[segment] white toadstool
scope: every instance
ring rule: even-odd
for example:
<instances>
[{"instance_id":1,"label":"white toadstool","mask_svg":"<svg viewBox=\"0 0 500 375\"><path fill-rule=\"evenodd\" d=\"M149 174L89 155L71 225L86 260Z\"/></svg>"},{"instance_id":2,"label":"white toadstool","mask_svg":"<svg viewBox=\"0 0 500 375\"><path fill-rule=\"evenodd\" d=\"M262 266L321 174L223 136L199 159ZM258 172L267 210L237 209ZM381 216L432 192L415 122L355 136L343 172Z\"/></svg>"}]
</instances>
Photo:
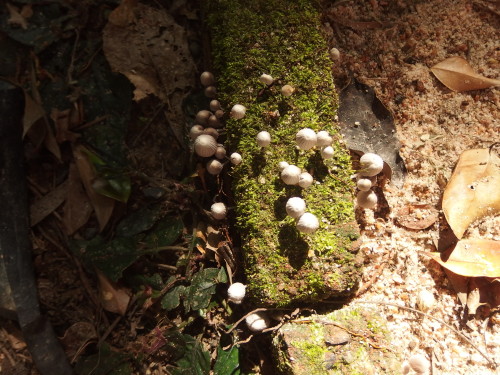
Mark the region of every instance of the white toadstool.
<instances>
[{"instance_id":1,"label":"white toadstool","mask_svg":"<svg viewBox=\"0 0 500 375\"><path fill-rule=\"evenodd\" d=\"M265 84L269 86L270 85L274 82L274 80L272 76L267 74L262 74L259 78L260 81Z\"/></svg>"},{"instance_id":2,"label":"white toadstool","mask_svg":"<svg viewBox=\"0 0 500 375\"><path fill-rule=\"evenodd\" d=\"M207 124L209 127L218 128L222 127L222 125L220 121L215 115L211 115L208 119Z\"/></svg>"},{"instance_id":3,"label":"white toadstool","mask_svg":"<svg viewBox=\"0 0 500 375\"><path fill-rule=\"evenodd\" d=\"M366 191L370 190L372 186L372 182L371 181L369 178L359 178L357 182L357 188L361 191Z\"/></svg>"},{"instance_id":4,"label":"white toadstool","mask_svg":"<svg viewBox=\"0 0 500 375\"><path fill-rule=\"evenodd\" d=\"M217 159L213 159L209 161L208 161L206 165L207 172L212 175L219 175L221 172L223 168L223 164L218 160Z\"/></svg>"},{"instance_id":5,"label":"white toadstool","mask_svg":"<svg viewBox=\"0 0 500 375\"><path fill-rule=\"evenodd\" d=\"M281 172L281 179L288 185L297 185L299 181L299 177L301 173L301 169L294 165L288 165L288 166L284 168Z\"/></svg>"},{"instance_id":6,"label":"white toadstool","mask_svg":"<svg viewBox=\"0 0 500 375\"><path fill-rule=\"evenodd\" d=\"M281 90L282 95L287 97L292 95L294 93L295 89L290 85L284 85Z\"/></svg>"},{"instance_id":7,"label":"white toadstool","mask_svg":"<svg viewBox=\"0 0 500 375\"><path fill-rule=\"evenodd\" d=\"M328 146L321 149L321 155L323 159L331 159L334 155L334 151L333 147L329 146Z\"/></svg>"},{"instance_id":8,"label":"white toadstool","mask_svg":"<svg viewBox=\"0 0 500 375\"><path fill-rule=\"evenodd\" d=\"M222 110L219 110L215 111L214 115L219 119L221 119L224 115L225 112Z\"/></svg>"},{"instance_id":9,"label":"white toadstool","mask_svg":"<svg viewBox=\"0 0 500 375\"><path fill-rule=\"evenodd\" d=\"M420 354L414 354L409 358L408 362L411 368L418 374L428 374L430 369L430 363L429 361L424 355Z\"/></svg>"},{"instance_id":10,"label":"white toadstool","mask_svg":"<svg viewBox=\"0 0 500 375\"><path fill-rule=\"evenodd\" d=\"M271 141L271 137L269 132L265 131L262 131L257 134L256 139L257 143L259 147L267 147L270 145Z\"/></svg>"},{"instance_id":11,"label":"white toadstool","mask_svg":"<svg viewBox=\"0 0 500 375\"><path fill-rule=\"evenodd\" d=\"M218 159L223 159L225 158L227 153L226 150L222 144L218 144L217 147L215 154L215 157Z\"/></svg>"},{"instance_id":12,"label":"white toadstool","mask_svg":"<svg viewBox=\"0 0 500 375\"><path fill-rule=\"evenodd\" d=\"M206 110L201 110L196 114L195 121L196 123L204 126L207 125L208 120L209 118L212 114L210 111Z\"/></svg>"},{"instance_id":13,"label":"white toadstool","mask_svg":"<svg viewBox=\"0 0 500 375\"><path fill-rule=\"evenodd\" d=\"M228 295L228 300L236 304L240 304L244 298L246 293L246 286L239 282L237 282L230 285L227 291Z\"/></svg>"},{"instance_id":14,"label":"white toadstool","mask_svg":"<svg viewBox=\"0 0 500 375\"><path fill-rule=\"evenodd\" d=\"M211 111L215 113L216 111L221 109L221 105L219 101L214 99L215 100L211 100L209 106Z\"/></svg>"},{"instance_id":15,"label":"white toadstool","mask_svg":"<svg viewBox=\"0 0 500 375\"><path fill-rule=\"evenodd\" d=\"M377 196L373 191L369 190L370 191L359 191L357 195L357 202L358 206L362 208L373 209L376 205L378 200Z\"/></svg>"},{"instance_id":16,"label":"white toadstool","mask_svg":"<svg viewBox=\"0 0 500 375\"><path fill-rule=\"evenodd\" d=\"M422 290L418 293L417 297L417 301L416 302L421 311L426 312L434 307L436 301L433 293L427 290Z\"/></svg>"},{"instance_id":17,"label":"white toadstool","mask_svg":"<svg viewBox=\"0 0 500 375\"><path fill-rule=\"evenodd\" d=\"M206 134L201 134L195 139L194 144L194 149L197 155L204 157L209 157L214 155L216 151L217 147L217 143L214 137L210 135Z\"/></svg>"},{"instance_id":18,"label":"white toadstool","mask_svg":"<svg viewBox=\"0 0 500 375\"><path fill-rule=\"evenodd\" d=\"M226 217L227 213L227 209L225 204L221 202L216 203L212 204L211 209L211 213L215 220L222 220Z\"/></svg>"},{"instance_id":19,"label":"white toadstool","mask_svg":"<svg viewBox=\"0 0 500 375\"><path fill-rule=\"evenodd\" d=\"M300 216L300 217L296 225L296 226L299 231L303 233L310 234L316 231L319 227L319 221L316 216L311 213L305 213Z\"/></svg>"},{"instance_id":20,"label":"white toadstool","mask_svg":"<svg viewBox=\"0 0 500 375\"><path fill-rule=\"evenodd\" d=\"M329 53L332 60L337 61L340 59L340 51L336 48L335 47L330 49Z\"/></svg>"},{"instance_id":21,"label":"white toadstool","mask_svg":"<svg viewBox=\"0 0 500 375\"><path fill-rule=\"evenodd\" d=\"M235 119L241 119L245 116L246 112L246 108L242 105L238 104L235 104L232 108L230 114L231 117Z\"/></svg>"},{"instance_id":22,"label":"white toadstool","mask_svg":"<svg viewBox=\"0 0 500 375\"><path fill-rule=\"evenodd\" d=\"M215 78L213 74L213 73L206 71L200 75L200 81L203 86L210 86L215 84Z\"/></svg>"},{"instance_id":23,"label":"white toadstool","mask_svg":"<svg viewBox=\"0 0 500 375\"><path fill-rule=\"evenodd\" d=\"M361 175L371 177L376 175L382 171L384 163L382 158L378 155L373 153L365 153L360 159L360 170L359 172Z\"/></svg>"},{"instance_id":24,"label":"white toadstool","mask_svg":"<svg viewBox=\"0 0 500 375\"><path fill-rule=\"evenodd\" d=\"M269 318L262 312L258 312L248 315L245 319L246 323L249 329L254 332L258 332L262 331L267 328L268 328L269 324Z\"/></svg>"},{"instance_id":25,"label":"white toadstool","mask_svg":"<svg viewBox=\"0 0 500 375\"><path fill-rule=\"evenodd\" d=\"M239 165L242 161L242 157L239 153L235 152L230 155L230 162L234 165Z\"/></svg>"},{"instance_id":26,"label":"white toadstool","mask_svg":"<svg viewBox=\"0 0 500 375\"><path fill-rule=\"evenodd\" d=\"M317 134L317 146L323 147L325 146L329 146L332 144L333 140L331 136L330 136L328 132L323 130L324 131L319 131Z\"/></svg>"},{"instance_id":27,"label":"white toadstool","mask_svg":"<svg viewBox=\"0 0 500 375\"><path fill-rule=\"evenodd\" d=\"M305 213L306 208L306 204L304 200L302 198L298 197L291 197L293 198L289 198L286 204L286 211L289 216L295 219L297 219Z\"/></svg>"},{"instance_id":28,"label":"white toadstool","mask_svg":"<svg viewBox=\"0 0 500 375\"><path fill-rule=\"evenodd\" d=\"M299 176L299 180L298 185L303 188L306 188L312 185L313 181L313 179L312 175L307 172L302 172Z\"/></svg>"},{"instance_id":29,"label":"white toadstool","mask_svg":"<svg viewBox=\"0 0 500 375\"><path fill-rule=\"evenodd\" d=\"M215 86L209 86L205 88L204 93L206 97L211 98L215 98L217 95L217 90Z\"/></svg>"},{"instance_id":30,"label":"white toadstool","mask_svg":"<svg viewBox=\"0 0 500 375\"><path fill-rule=\"evenodd\" d=\"M190 130L189 135L192 140L195 140L199 135L203 134L204 127L201 125L195 124L197 125L193 125Z\"/></svg>"},{"instance_id":31,"label":"white toadstool","mask_svg":"<svg viewBox=\"0 0 500 375\"><path fill-rule=\"evenodd\" d=\"M299 130L296 135L296 142L299 148L303 150L308 150L315 146L317 142L317 136L315 131L309 128L306 128Z\"/></svg>"},{"instance_id":32,"label":"white toadstool","mask_svg":"<svg viewBox=\"0 0 500 375\"><path fill-rule=\"evenodd\" d=\"M216 139L219 137L219 134L217 130L211 127L208 127L203 130L203 134L209 135Z\"/></svg>"},{"instance_id":33,"label":"white toadstool","mask_svg":"<svg viewBox=\"0 0 500 375\"><path fill-rule=\"evenodd\" d=\"M285 161L281 161L280 163L279 161L278 167L280 171L280 172L284 170L285 168L289 166L289 165L290 164Z\"/></svg>"}]
</instances>

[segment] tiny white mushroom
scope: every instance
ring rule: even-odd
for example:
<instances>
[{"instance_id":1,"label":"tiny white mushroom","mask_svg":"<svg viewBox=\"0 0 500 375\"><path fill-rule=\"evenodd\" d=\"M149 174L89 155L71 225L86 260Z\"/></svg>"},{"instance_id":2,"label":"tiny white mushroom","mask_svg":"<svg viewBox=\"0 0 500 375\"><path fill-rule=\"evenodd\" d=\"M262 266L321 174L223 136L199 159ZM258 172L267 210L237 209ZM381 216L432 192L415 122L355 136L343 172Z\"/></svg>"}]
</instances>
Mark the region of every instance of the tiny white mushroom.
<instances>
[{"instance_id":1,"label":"tiny white mushroom","mask_svg":"<svg viewBox=\"0 0 500 375\"><path fill-rule=\"evenodd\" d=\"M316 216L311 213L305 213L300 216L300 217L296 225L296 226L299 231L303 233L310 234L316 231L319 227L319 221Z\"/></svg>"},{"instance_id":2,"label":"tiny white mushroom","mask_svg":"<svg viewBox=\"0 0 500 375\"><path fill-rule=\"evenodd\" d=\"M236 304L240 304L244 298L246 293L246 286L240 282L236 282L229 286L228 291L227 289L228 296L228 300Z\"/></svg>"},{"instance_id":3,"label":"tiny white mushroom","mask_svg":"<svg viewBox=\"0 0 500 375\"><path fill-rule=\"evenodd\" d=\"M221 109L221 105L219 101L214 99L215 100L211 100L209 105L210 109L212 112L216 112L216 111Z\"/></svg>"},{"instance_id":4,"label":"tiny white mushroom","mask_svg":"<svg viewBox=\"0 0 500 375\"><path fill-rule=\"evenodd\" d=\"M206 168L209 174L214 175L219 175L221 172L223 168L223 164L218 160L217 159L213 159L209 161L208 161L206 165Z\"/></svg>"},{"instance_id":5,"label":"tiny white mushroom","mask_svg":"<svg viewBox=\"0 0 500 375\"><path fill-rule=\"evenodd\" d=\"M210 86L215 84L215 78L213 74L213 73L206 71L200 75L200 81L203 86Z\"/></svg>"},{"instance_id":6,"label":"tiny white mushroom","mask_svg":"<svg viewBox=\"0 0 500 375\"><path fill-rule=\"evenodd\" d=\"M366 191L370 190L372 186L372 182L371 181L369 178L359 178L357 182L357 188L361 191Z\"/></svg>"},{"instance_id":7,"label":"tiny white mushroom","mask_svg":"<svg viewBox=\"0 0 500 375\"><path fill-rule=\"evenodd\" d=\"M207 124L209 127L218 128L222 127L222 125L220 121L215 115L211 115L208 119Z\"/></svg>"},{"instance_id":8,"label":"tiny white mushroom","mask_svg":"<svg viewBox=\"0 0 500 375\"><path fill-rule=\"evenodd\" d=\"M273 77L270 75L266 74L262 74L259 78L259 80L263 83L267 85L271 85L274 81Z\"/></svg>"},{"instance_id":9,"label":"tiny white mushroom","mask_svg":"<svg viewBox=\"0 0 500 375\"><path fill-rule=\"evenodd\" d=\"M330 146L328 146L321 149L321 155L323 159L331 159L334 155L334 149Z\"/></svg>"},{"instance_id":10,"label":"tiny white mushroom","mask_svg":"<svg viewBox=\"0 0 500 375\"><path fill-rule=\"evenodd\" d=\"M222 220L226 217L227 213L227 209L225 204L221 202L216 203L212 204L211 209L211 213L213 217L217 220Z\"/></svg>"},{"instance_id":11,"label":"tiny white mushroom","mask_svg":"<svg viewBox=\"0 0 500 375\"><path fill-rule=\"evenodd\" d=\"M195 139L194 144L194 149L197 155L204 157L209 157L214 155L216 151L217 147L217 143L214 137L210 135L206 134L201 134Z\"/></svg>"},{"instance_id":12,"label":"tiny white mushroom","mask_svg":"<svg viewBox=\"0 0 500 375\"><path fill-rule=\"evenodd\" d=\"M204 129L203 134L209 135L216 139L219 137L219 134L217 130L211 127L208 127Z\"/></svg>"},{"instance_id":13,"label":"tiny white mushroom","mask_svg":"<svg viewBox=\"0 0 500 375\"><path fill-rule=\"evenodd\" d=\"M282 95L287 97L292 95L294 93L295 89L290 85L284 85L281 90Z\"/></svg>"},{"instance_id":14,"label":"tiny white mushroom","mask_svg":"<svg viewBox=\"0 0 500 375\"><path fill-rule=\"evenodd\" d=\"M312 175L307 172L304 172L299 175L299 180L298 185L303 188L306 188L312 185L313 181L313 179Z\"/></svg>"},{"instance_id":15,"label":"tiny white mushroom","mask_svg":"<svg viewBox=\"0 0 500 375\"><path fill-rule=\"evenodd\" d=\"M360 169L359 173L362 175L371 177L376 175L382 171L384 163L382 158L378 155L373 153L365 153L360 159Z\"/></svg>"},{"instance_id":16,"label":"tiny white mushroom","mask_svg":"<svg viewBox=\"0 0 500 375\"><path fill-rule=\"evenodd\" d=\"M269 327L269 318L262 312L257 312L251 314L245 318L246 323L249 329L254 332L259 332Z\"/></svg>"},{"instance_id":17,"label":"tiny white mushroom","mask_svg":"<svg viewBox=\"0 0 500 375\"><path fill-rule=\"evenodd\" d=\"M215 98L217 95L217 90L215 86L209 86L205 88L204 93L206 97L211 98Z\"/></svg>"},{"instance_id":18,"label":"tiny white mushroom","mask_svg":"<svg viewBox=\"0 0 500 375\"><path fill-rule=\"evenodd\" d=\"M212 114L210 111L206 110L201 110L196 114L195 121L196 123L204 126L207 125L208 120L209 118Z\"/></svg>"},{"instance_id":19,"label":"tiny white mushroom","mask_svg":"<svg viewBox=\"0 0 500 375\"><path fill-rule=\"evenodd\" d=\"M317 142L317 136L314 130L313 130L309 128L305 128L300 130L299 130L296 135L296 142L299 148L303 150L308 150L315 146Z\"/></svg>"},{"instance_id":20,"label":"tiny white mushroom","mask_svg":"<svg viewBox=\"0 0 500 375\"><path fill-rule=\"evenodd\" d=\"M256 139L257 143L259 147L267 147L270 145L271 141L271 137L269 132L265 131L262 131L257 134Z\"/></svg>"},{"instance_id":21,"label":"tiny white mushroom","mask_svg":"<svg viewBox=\"0 0 500 375\"><path fill-rule=\"evenodd\" d=\"M417 301L416 302L421 311L426 312L434 307L436 301L433 293L427 290L422 290L418 293L417 297Z\"/></svg>"},{"instance_id":22,"label":"tiny white mushroom","mask_svg":"<svg viewBox=\"0 0 500 375\"><path fill-rule=\"evenodd\" d=\"M241 119L245 116L246 112L246 107L240 104L235 104L232 108L230 114L231 117L235 119Z\"/></svg>"},{"instance_id":23,"label":"tiny white mushroom","mask_svg":"<svg viewBox=\"0 0 500 375\"><path fill-rule=\"evenodd\" d=\"M317 145L321 147L328 146L329 146L332 144L333 140L332 138L327 131L322 130L317 133Z\"/></svg>"},{"instance_id":24,"label":"tiny white mushroom","mask_svg":"<svg viewBox=\"0 0 500 375\"><path fill-rule=\"evenodd\" d=\"M289 166L289 165L290 164L285 161L281 161L280 163L279 161L278 167L280 171L280 172L284 170L285 168Z\"/></svg>"},{"instance_id":25,"label":"tiny white mushroom","mask_svg":"<svg viewBox=\"0 0 500 375\"><path fill-rule=\"evenodd\" d=\"M414 354L409 358L408 362L411 368L418 374L428 374L430 369L430 363L429 361L424 355L420 354Z\"/></svg>"},{"instance_id":26,"label":"tiny white mushroom","mask_svg":"<svg viewBox=\"0 0 500 375\"><path fill-rule=\"evenodd\" d=\"M222 144L218 144L215 154L215 157L218 159L223 159L225 158L227 153L226 150Z\"/></svg>"},{"instance_id":27,"label":"tiny white mushroom","mask_svg":"<svg viewBox=\"0 0 500 375\"><path fill-rule=\"evenodd\" d=\"M198 124L194 125L193 125L190 130L189 135L192 140L195 140L199 135L203 134L204 127L201 125L196 125Z\"/></svg>"},{"instance_id":28,"label":"tiny white mushroom","mask_svg":"<svg viewBox=\"0 0 500 375\"><path fill-rule=\"evenodd\" d=\"M332 60L337 61L340 59L340 51L336 48L335 47L330 49L329 53Z\"/></svg>"},{"instance_id":29,"label":"tiny white mushroom","mask_svg":"<svg viewBox=\"0 0 500 375\"><path fill-rule=\"evenodd\" d=\"M222 110L216 110L218 111L214 111L216 112L214 113L217 118L220 119L223 117L225 112Z\"/></svg>"},{"instance_id":30,"label":"tiny white mushroom","mask_svg":"<svg viewBox=\"0 0 500 375\"><path fill-rule=\"evenodd\" d=\"M357 202L358 206L362 208L373 209L376 205L378 200L377 196L373 191L369 190L370 191L359 191L357 195Z\"/></svg>"},{"instance_id":31,"label":"tiny white mushroom","mask_svg":"<svg viewBox=\"0 0 500 375\"><path fill-rule=\"evenodd\" d=\"M230 155L230 162L234 165L239 165L242 161L242 157L239 153L235 152Z\"/></svg>"},{"instance_id":32,"label":"tiny white mushroom","mask_svg":"<svg viewBox=\"0 0 500 375\"><path fill-rule=\"evenodd\" d=\"M306 204L304 200L302 198L298 197L291 197L293 198L289 198L286 204L286 211L289 216L293 218L297 219L305 213L306 208Z\"/></svg>"},{"instance_id":33,"label":"tiny white mushroom","mask_svg":"<svg viewBox=\"0 0 500 375\"><path fill-rule=\"evenodd\" d=\"M299 181L299 177L301 173L301 169L294 165L288 165L288 166L284 168L281 172L281 179L288 185L297 185Z\"/></svg>"}]
</instances>

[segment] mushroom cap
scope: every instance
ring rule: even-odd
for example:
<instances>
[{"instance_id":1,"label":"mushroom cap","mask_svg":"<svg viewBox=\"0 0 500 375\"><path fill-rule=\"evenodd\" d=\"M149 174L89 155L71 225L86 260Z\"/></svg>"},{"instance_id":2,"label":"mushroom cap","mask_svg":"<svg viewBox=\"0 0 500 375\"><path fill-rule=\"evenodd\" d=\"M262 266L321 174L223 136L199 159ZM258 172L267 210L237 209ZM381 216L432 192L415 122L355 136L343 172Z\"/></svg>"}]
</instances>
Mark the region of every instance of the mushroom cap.
<instances>
[{"instance_id":1,"label":"mushroom cap","mask_svg":"<svg viewBox=\"0 0 500 375\"><path fill-rule=\"evenodd\" d=\"M212 72L204 71L200 76L200 81L203 86L210 86L214 84L215 84L215 78Z\"/></svg>"},{"instance_id":2,"label":"mushroom cap","mask_svg":"<svg viewBox=\"0 0 500 375\"><path fill-rule=\"evenodd\" d=\"M244 117L246 113L246 107L240 104L235 104L232 108L230 114L231 117L235 119L240 119Z\"/></svg>"},{"instance_id":3,"label":"mushroom cap","mask_svg":"<svg viewBox=\"0 0 500 375\"><path fill-rule=\"evenodd\" d=\"M321 151L321 155L323 159L331 159L334 155L334 151L333 147L329 146L325 146Z\"/></svg>"},{"instance_id":4,"label":"mushroom cap","mask_svg":"<svg viewBox=\"0 0 500 375\"><path fill-rule=\"evenodd\" d=\"M330 49L329 53L332 60L336 61L340 59L340 51L336 48L334 47Z\"/></svg>"},{"instance_id":5,"label":"mushroom cap","mask_svg":"<svg viewBox=\"0 0 500 375\"><path fill-rule=\"evenodd\" d=\"M281 179L288 185L297 185L299 181L299 177L301 173L301 169L294 165L288 165L288 166L284 168L281 172Z\"/></svg>"},{"instance_id":6,"label":"mushroom cap","mask_svg":"<svg viewBox=\"0 0 500 375\"><path fill-rule=\"evenodd\" d=\"M270 145L271 141L271 136L269 132L265 131L262 131L257 134L256 138L258 146L263 147L267 147Z\"/></svg>"},{"instance_id":7,"label":"mushroom cap","mask_svg":"<svg viewBox=\"0 0 500 375\"><path fill-rule=\"evenodd\" d=\"M204 93L206 97L211 98L215 98L217 95L217 90L215 86L209 86L205 88Z\"/></svg>"},{"instance_id":8,"label":"mushroom cap","mask_svg":"<svg viewBox=\"0 0 500 375\"><path fill-rule=\"evenodd\" d=\"M429 361L424 355L420 354L414 354L409 358L408 362L411 368L418 374L428 374L428 373L430 369L430 363Z\"/></svg>"},{"instance_id":9,"label":"mushroom cap","mask_svg":"<svg viewBox=\"0 0 500 375\"><path fill-rule=\"evenodd\" d=\"M251 314L245 318L246 323L249 329L254 332L259 332L269 327L269 318L262 312L257 312Z\"/></svg>"},{"instance_id":10,"label":"mushroom cap","mask_svg":"<svg viewBox=\"0 0 500 375\"><path fill-rule=\"evenodd\" d=\"M217 118L220 119L223 117L225 112L221 109L217 110L216 109L215 113L214 113Z\"/></svg>"},{"instance_id":11,"label":"mushroom cap","mask_svg":"<svg viewBox=\"0 0 500 375\"><path fill-rule=\"evenodd\" d=\"M207 125L208 120L209 118L212 114L210 111L206 110L201 110L196 114L195 121L196 123L204 126Z\"/></svg>"},{"instance_id":12,"label":"mushroom cap","mask_svg":"<svg viewBox=\"0 0 500 375\"><path fill-rule=\"evenodd\" d=\"M211 213L214 218L218 220L221 220L225 218L227 214L227 209L225 204L221 202L216 203L212 204L211 209Z\"/></svg>"},{"instance_id":13,"label":"mushroom cap","mask_svg":"<svg viewBox=\"0 0 500 375\"><path fill-rule=\"evenodd\" d=\"M215 128L209 127L208 127L204 129L203 134L209 135L216 139L219 137L219 133L218 132Z\"/></svg>"},{"instance_id":14,"label":"mushroom cap","mask_svg":"<svg viewBox=\"0 0 500 375\"><path fill-rule=\"evenodd\" d=\"M215 99L213 100L211 100L209 106L211 111L215 112L216 111L221 109L221 105L219 101Z\"/></svg>"},{"instance_id":15,"label":"mushroom cap","mask_svg":"<svg viewBox=\"0 0 500 375\"><path fill-rule=\"evenodd\" d=\"M267 85L271 85L274 81L274 79L271 75L267 74L262 74L259 78L260 82L261 82Z\"/></svg>"},{"instance_id":16,"label":"mushroom cap","mask_svg":"<svg viewBox=\"0 0 500 375\"><path fill-rule=\"evenodd\" d=\"M214 137L210 135L206 134L201 134L195 139L194 144L194 149L197 155L204 157L209 157L214 155L216 151L217 147L217 143Z\"/></svg>"},{"instance_id":17,"label":"mushroom cap","mask_svg":"<svg viewBox=\"0 0 500 375\"><path fill-rule=\"evenodd\" d=\"M307 172L302 172L299 176L299 180L298 185L303 188L306 188L312 185L313 181L313 179L312 175Z\"/></svg>"},{"instance_id":18,"label":"mushroom cap","mask_svg":"<svg viewBox=\"0 0 500 375\"><path fill-rule=\"evenodd\" d=\"M223 159L225 158L227 153L225 148L222 144L218 144L217 147L215 154L215 157L218 159Z\"/></svg>"},{"instance_id":19,"label":"mushroom cap","mask_svg":"<svg viewBox=\"0 0 500 375\"><path fill-rule=\"evenodd\" d=\"M220 174L223 168L223 164L218 160L217 159L213 159L209 161L208 161L206 165L206 168L209 174L210 173L212 175L216 175Z\"/></svg>"},{"instance_id":20,"label":"mushroom cap","mask_svg":"<svg viewBox=\"0 0 500 375\"><path fill-rule=\"evenodd\" d=\"M195 140L199 135L203 134L204 127L201 125L196 124L192 126L189 132L189 135L192 140Z\"/></svg>"},{"instance_id":21,"label":"mushroom cap","mask_svg":"<svg viewBox=\"0 0 500 375\"><path fill-rule=\"evenodd\" d=\"M286 210L287 214L293 218L297 219L305 213L306 208L306 204L304 200L302 198L298 197L291 197L293 198L289 198L286 204Z\"/></svg>"},{"instance_id":22,"label":"mushroom cap","mask_svg":"<svg viewBox=\"0 0 500 375\"><path fill-rule=\"evenodd\" d=\"M281 161L280 163L279 161L278 167L280 171L280 172L284 170L285 168L289 166L289 165L290 164L285 161Z\"/></svg>"},{"instance_id":23,"label":"mushroom cap","mask_svg":"<svg viewBox=\"0 0 500 375\"><path fill-rule=\"evenodd\" d=\"M368 178L359 178L357 182L357 188L361 191L367 191L371 189L372 185L372 181Z\"/></svg>"},{"instance_id":24,"label":"mushroom cap","mask_svg":"<svg viewBox=\"0 0 500 375\"><path fill-rule=\"evenodd\" d=\"M360 169L359 173L362 175L371 177L376 175L382 171L384 163L382 158L378 155L373 153L365 153L360 159Z\"/></svg>"},{"instance_id":25,"label":"mushroom cap","mask_svg":"<svg viewBox=\"0 0 500 375\"><path fill-rule=\"evenodd\" d=\"M287 97L292 95L295 90L295 88L290 85L283 85L281 91L282 95Z\"/></svg>"},{"instance_id":26,"label":"mushroom cap","mask_svg":"<svg viewBox=\"0 0 500 375\"><path fill-rule=\"evenodd\" d=\"M416 302L421 311L425 312L433 308L436 302L435 298L433 293L429 291L424 289L425 290L422 290L418 293Z\"/></svg>"},{"instance_id":27,"label":"mushroom cap","mask_svg":"<svg viewBox=\"0 0 500 375\"><path fill-rule=\"evenodd\" d=\"M237 282L230 285L227 291L229 301L230 301L237 304L241 303L245 296L246 292L246 286L239 282Z\"/></svg>"},{"instance_id":28,"label":"mushroom cap","mask_svg":"<svg viewBox=\"0 0 500 375\"><path fill-rule=\"evenodd\" d=\"M371 190L367 190L369 191L359 191L357 195L357 202L358 206L362 208L373 209L376 205L378 200L377 195Z\"/></svg>"},{"instance_id":29,"label":"mushroom cap","mask_svg":"<svg viewBox=\"0 0 500 375\"><path fill-rule=\"evenodd\" d=\"M210 127L217 128L221 128L222 126L222 124L217 116L213 115L212 115L208 118L207 125Z\"/></svg>"},{"instance_id":30,"label":"mushroom cap","mask_svg":"<svg viewBox=\"0 0 500 375\"><path fill-rule=\"evenodd\" d=\"M299 130L296 135L296 141L299 148L303 150L308 150L315 146L317 142L317 136L314 130L313 130L309 128L305 128L300 130Z\"/></svg>"},{"instance_id":31,"label":"mushroom cap","mask_svg":"<svg viewBox=\"0 0 500 375\"><path fill-rule=\"evenodd\" d=\"M299 231L303 233L310 234L316 231L319 227L319 221L317 217L311 213L307 212L300 216L300 217L296 225L296 226Z\"/></svg>"},{"instance_id":32,"label":"mushroom cap","mask_svg":"<svg viewBox=\"0 0 500 375\"><path fill-rule=\"evenodd\" d=\"M230 162L234 165L239 165L242 161L242 157L239 153L235 152L230 155Z\"/></svg>"},{"instance_id":33,"label":"mushroom cap","mask_svg":"<svg viewBox=\"0 0 500 375\"><path fill-rule=\"evenodd\" d=\"M333 140L332 138L327 131L322 130L317 133L317 145L321 147L325 146L329 146L332 144Z\"/></svg>"}]
</instances>

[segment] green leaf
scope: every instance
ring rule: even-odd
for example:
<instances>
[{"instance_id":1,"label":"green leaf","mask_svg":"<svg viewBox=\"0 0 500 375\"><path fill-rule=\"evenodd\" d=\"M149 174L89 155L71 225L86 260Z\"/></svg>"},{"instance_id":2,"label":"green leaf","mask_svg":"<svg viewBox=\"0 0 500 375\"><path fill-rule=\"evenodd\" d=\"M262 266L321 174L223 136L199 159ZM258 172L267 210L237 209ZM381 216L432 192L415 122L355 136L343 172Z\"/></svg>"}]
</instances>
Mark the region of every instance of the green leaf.
<instances>
[{"instance_id":1,"label":"green leaf","mask_svg":"<svg viewBox=\"0 0 500 375\"><path fill-rule=\"evenodd\" d=\"M201 344L194 338L188 335L183 335L185 342L186 350L184 354L176 363L176 367L172 369L172 375L208 375L210 372L210 356L208 352L204 350Z\"/></svg>"},{"instance_id":2,"label":"green leaf","mask_svg":"<svg viewBox=\"0 0 500 375\"><path fill-rule=\"evenodd\" d=\"M128 215L123 219L120 222L117 227L116 232L118 236L127 237L131 237L135 235L145 231L151 228L155 223L158 219L160 214L160 207L158 206L156 207L144 207Z\"/></svg>"},{"instance_id":3,"label":"green leaf","mask_svg":"<svg viewBox=\"0 0 500 375\"><path fill-rule=\"evenodd\" d=\"M145 241L149 247L154 248L168 246L174 243L179 237L181 235L184 228L184 225L180 217L174 217L170 216L162 219L157 223L146 237Z\"/></svg>"},{"instance_id":4,"label":"green leaf","mask_svg":"<svg viewBox=\"0 0 500 375\"><path fill-rule=\"evenodd\" d=\"M231 349L225 352L219 345L217 352L217 359L213 369L215 375L240 375L239 356L239 348L235 346L231 347Z\"/></svg>"},{"instance_id":5,"label":"green leaf","mask_svg":"<svg viewBox=\"0 0 500 375\"><path fill-rule=\"evenodd\" d=\"M162 308L163 308L167 311L169 311L178 307L180 303L180 298L183 294L185 291L186 287L182 285L180 285L175 287L167 293L165 295L162 299L161 304Z\"/></svg>"},{"instance_id":6,"label":"green leaf","mask_svg":"<svg viewBox=\"0 0 500 375\"><path fill-rule=\"evenodd\" d=\"M227 275L223 269L215 268L207 268L200 271L193 276L190 286L186 290L184 302L185 311L202 309L207 308L213 295L216 290L216 284L219 283L227 282Z\"/></svg>"},{"instance_id":7,"label":"green leaf","mask_svg":"<svg viewBox=\"0 0 500 375\"><path fill-rule=\"evenodd\" d=\"M75 372L79 375L132 375L132 368L130 362L133 358L128 354L111 351L108 345L104 343L99 349L99 353L86 357L81 358L75 367Z\"/></svg>"}]
</instances>

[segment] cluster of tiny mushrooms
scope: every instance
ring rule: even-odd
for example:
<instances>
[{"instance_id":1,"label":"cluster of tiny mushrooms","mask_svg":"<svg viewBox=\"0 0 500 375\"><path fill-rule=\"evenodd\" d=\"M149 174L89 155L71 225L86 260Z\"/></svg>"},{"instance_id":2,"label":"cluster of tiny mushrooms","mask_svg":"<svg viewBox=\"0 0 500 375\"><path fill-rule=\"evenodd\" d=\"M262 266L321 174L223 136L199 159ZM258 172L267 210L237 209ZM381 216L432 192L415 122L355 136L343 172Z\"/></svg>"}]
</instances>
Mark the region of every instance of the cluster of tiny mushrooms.
<instances>
[{"instance_id":1,"label":"cluster of tiny mushrooms","mask_svg":"<svg viewBox=\"0 0 500 375\"><path fill-rule=\"evenodd\" d=\"M241 154L234 152L228 156L225 146L217 142L225 115L220 102L216 98L217 94L214 75L210 72L204 71L200 77L201 84L205 87L204 91L206 96L211 99L209 106L211 110L201 110L196 114L195 123L191 128L189 134L193 143L194 153L203 158L210 158L206 163L206 171L210 174L216 176L220 174L228 161L233 165L239 165L243 160ZM373 209L377 203L377 195L371 190L374 177L382 171L384 162L380 156L373 153L365 153L360 160L360 169L355 176L357 180L357 205L362 208ZM318 146L323 159L331 159L334 155L334 150L332 146L333 139L328 132L323 130L316 132L308 127L298 131L296 135L296 143L298 148L302 150L310 150ZM315 215L306 211L306 203L301 197L290 197L286 203L285 209L288 215L296 220L296 229L305 234L313 234L319 227L319 220ZM282 160L278 165L282 181L287 185L296 185L305 189L313 185L313 176L309 173ZM269 320L263 312L257 312L247 316L245 320L250 330L256 332L266 329L269 325ZM237 282L230 285L228 289L228 300L239 305L245 297L246 288L244 284ZM216 220L222 220L226 218L228 209L223 202L217 202L211 205L211 216ZM271 134L266 131L260 131L256 137L256 144L263 149L271 145ZM234 104L229 114L230 118L237 120L244 118L246 113L246 107L240 104ZM270 74L262 74L258 80L269 87L276 82ZM282 85L281 94L286 97L291 96L296 89L290 85Z\"/></svg>"}]
</instances>

